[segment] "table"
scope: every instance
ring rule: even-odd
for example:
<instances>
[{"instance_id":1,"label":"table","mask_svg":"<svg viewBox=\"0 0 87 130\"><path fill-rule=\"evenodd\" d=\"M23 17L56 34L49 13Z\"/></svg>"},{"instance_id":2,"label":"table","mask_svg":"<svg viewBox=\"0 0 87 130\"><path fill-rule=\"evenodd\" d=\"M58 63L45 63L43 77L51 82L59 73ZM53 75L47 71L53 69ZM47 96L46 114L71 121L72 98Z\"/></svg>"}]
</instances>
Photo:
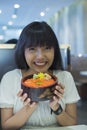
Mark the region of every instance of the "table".
<instances>
[{"instance_id":1,"label":"table","mask_svg":"<svg viewBox=\"0 0 87 130\"><path fill-rule=\"evenodd\" d=\"M87 130L87 125L77 125L75 126L71 126L67 127L71 129L69 130ZM66 129L65 128L65 130L66 130ZM67 130L68 130L68 129L67 128Z\"/></svg>"},{"instance_id":2,"label":"table","mask_svg":"<svg viewBox=\"0 0 87 130\"><path fill-rule=\"evenodd\" d=\"M31 130L87 130L87 125L75 125L73 126L60 127L43 127L41 128L42 127L38 128L30 128L30 129ZM29 129L24 129L25 130L29 130Z\"/></svg>"}]
</instances>

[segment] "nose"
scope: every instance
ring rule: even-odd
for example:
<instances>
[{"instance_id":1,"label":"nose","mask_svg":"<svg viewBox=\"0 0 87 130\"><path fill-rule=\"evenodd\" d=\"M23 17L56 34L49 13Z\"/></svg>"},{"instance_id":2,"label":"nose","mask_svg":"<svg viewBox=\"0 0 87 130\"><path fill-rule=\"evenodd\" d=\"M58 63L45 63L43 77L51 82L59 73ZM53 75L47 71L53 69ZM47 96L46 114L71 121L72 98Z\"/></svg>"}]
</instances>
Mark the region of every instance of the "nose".
<instances>
[{"instance_id":1,"label":"nose","mask_svg":"<svg viewBox=\"0 0 87 130\"><path fill-rule=\"evenodd\" d=\"M42 49L39 48L37 51L37 56L38 58L42 58L44 54L42 50Z\"/></svg>"}]
</instances>

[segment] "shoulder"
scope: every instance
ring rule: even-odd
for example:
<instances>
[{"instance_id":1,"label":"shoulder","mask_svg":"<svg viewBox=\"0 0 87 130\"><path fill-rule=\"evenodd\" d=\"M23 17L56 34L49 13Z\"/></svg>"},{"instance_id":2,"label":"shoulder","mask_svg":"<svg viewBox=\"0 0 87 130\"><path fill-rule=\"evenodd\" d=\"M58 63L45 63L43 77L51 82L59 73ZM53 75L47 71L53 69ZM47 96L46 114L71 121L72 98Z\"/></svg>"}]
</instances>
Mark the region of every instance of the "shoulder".
<instances>
[{"instance_id":1,"label":"shoulder","mask_svg":"<svg viewBox=\"0 0 87 130\"><path fill-rule=\"evenodd\" d=\"M71 83L69 84L73 83L74 85L74 80L72 74L70 72L66 71L54 71L54 75L58 78L58 81L65 84L68 84Z\"/></svg>"},{"instance_id":2,"label":"shoulder","mask_svg":"<svg viewBox=\"0 0 87 130\"><path fill-rule=\"evenodd\" d=\"M6 80L10 80L10 82L12 78L13 79L16 77L21 76L21 70L19 69L16 69L9 71L3 75L2 80L0 81Z\"/></svg>"},{"instance_id":3,"label":"shoulder","mask_svg":"<svg viewBox=\"0 0 87 130\"><path fill-rule=\"evenodd\" d=\"M0 87L0 89L4 91L4 90L9 91L8 94L11 90L12 92L14 87L14 89L15 93L17 89L18 90L20 87L20 82L22 77L21 72L19 69L15 69L11 71L10 71L5 74L4 75L1 80ZM18 88L18 86L19 86L19 87Z\"/></svg>"},{"instance_id":4,"label":"shoulder","mask_svg":"<svg viewBox=\"0 0 87 130\"><path fill-rule=\"evenodd\" d=\"M56 70L55 72L54 70L54 74L59 77L66 78L70 78L68 79L73 78L71 73L67 71L63 71L59 70L61 71Z\"/></svg>"}]
</instances>

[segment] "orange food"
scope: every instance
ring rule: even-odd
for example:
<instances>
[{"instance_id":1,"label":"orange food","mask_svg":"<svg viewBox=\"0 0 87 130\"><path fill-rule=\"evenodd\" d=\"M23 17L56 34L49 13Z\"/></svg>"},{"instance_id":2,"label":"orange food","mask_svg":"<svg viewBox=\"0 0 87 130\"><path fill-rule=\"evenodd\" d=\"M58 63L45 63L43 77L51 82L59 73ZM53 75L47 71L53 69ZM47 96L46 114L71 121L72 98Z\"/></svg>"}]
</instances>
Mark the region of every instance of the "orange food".
<instances>
[{"instance_id":1,"label":"orange food","mask_svg":"<svg viewBox=\"0 0 87 130\"><path fill-rule=\"evenodd\" d=\"M51 79L48 80L44 79L39 79L41 78L36 79L30 78L32 79L26 79L28 80L24 81L25 86L27 87L36 88L40 88L49 86L55 83L55 80L51 78Z\"/></svg>"}]
</instances>

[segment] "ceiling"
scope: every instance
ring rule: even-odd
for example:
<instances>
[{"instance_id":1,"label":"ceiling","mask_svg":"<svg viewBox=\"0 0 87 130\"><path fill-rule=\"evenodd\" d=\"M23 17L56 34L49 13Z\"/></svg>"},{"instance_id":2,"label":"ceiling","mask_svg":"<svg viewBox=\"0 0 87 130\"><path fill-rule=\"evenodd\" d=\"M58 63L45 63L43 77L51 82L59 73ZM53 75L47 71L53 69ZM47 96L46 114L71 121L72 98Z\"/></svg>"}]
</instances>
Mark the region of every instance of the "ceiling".
<instances>
[{"instance_id":1,"label":"ceiling","mask_svg":"<svg viewBox=\"0 0 87 130\"><path fill-rule=\"evenodd\" d=\"M4 29L3 31L2 26L7 26L7 29L18 29L22 28L29 23L35 20L38 20L43 21L41 20L47 21L51 16L62 8L66 6L68 6L74 2L75 1L77 0L0 0L0 11L2 11L2 13L0 13L0 35L4 35L6 30ZM18 9L14 9L14 4L20 4L20 7ZM40 12L43 11L45 12L45 14L42 18L40 15ZM12 14L15 14L13 13L17 14L17 18L12 19ZM8 25L8 22L11 21L13 22L13 25Z\"/></svg>"}]
</instances>

